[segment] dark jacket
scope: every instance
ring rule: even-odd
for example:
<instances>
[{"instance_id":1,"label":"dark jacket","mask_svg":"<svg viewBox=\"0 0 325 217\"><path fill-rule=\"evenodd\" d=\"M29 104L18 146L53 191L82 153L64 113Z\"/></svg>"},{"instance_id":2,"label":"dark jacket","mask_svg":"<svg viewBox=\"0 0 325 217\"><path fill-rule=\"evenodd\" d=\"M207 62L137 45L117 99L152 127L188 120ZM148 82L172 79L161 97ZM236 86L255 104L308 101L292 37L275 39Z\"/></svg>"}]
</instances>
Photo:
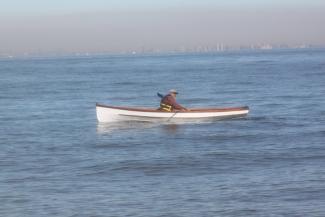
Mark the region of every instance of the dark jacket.
<instances>
[{"instance_id":1,"label":"dark jacket","mask_svg":"<svg viewBox=\"0 0 325 217\"><path fill-rule=\"evenodd\" d=\"M168 94L169 95L164 96L161 101L160 104L160 109L163 110L168 111L179 110L185 109L184 107L177 103L175 98L172 95ZM169 110L168 109L169 105L171 109Z\"/></svg>"}]
</instances>

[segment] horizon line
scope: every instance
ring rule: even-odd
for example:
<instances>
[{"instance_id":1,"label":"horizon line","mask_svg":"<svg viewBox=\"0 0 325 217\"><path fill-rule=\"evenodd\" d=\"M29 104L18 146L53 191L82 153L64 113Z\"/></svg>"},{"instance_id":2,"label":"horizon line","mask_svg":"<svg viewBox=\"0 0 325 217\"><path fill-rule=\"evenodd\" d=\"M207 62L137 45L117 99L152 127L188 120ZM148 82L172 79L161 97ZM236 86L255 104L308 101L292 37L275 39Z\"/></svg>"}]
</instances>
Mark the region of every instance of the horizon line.
<instances>
[{"instance_id":1,"label":"horizon line","mask_svg":"<svg viewBox=\"0 0 325 217\"><path fill-rule=\"evenodd\" d=\"M259 48L255 49L247 48L237 48L227 49L216 51L218 50L186 51L177 50L169 51L165 51L157 52L153 51L135 52L68 52L56 53L50 52L27 54L26 53L22 54L17 54L13 55L7 54L0 54L0 60L19 59L32 59L37 58L35 59L62 57L82 58L102 56L137 56L158 55L156 56L163 55L161 56L167 55L171 55L194 54L216 54L236 52L264 52L281 51L300 50L298 51L311 50L321 50L325 49L325 45L312 45L305 47L276 47L269 49L268 48L264 49Z\"/></svg>"}]
</instances>

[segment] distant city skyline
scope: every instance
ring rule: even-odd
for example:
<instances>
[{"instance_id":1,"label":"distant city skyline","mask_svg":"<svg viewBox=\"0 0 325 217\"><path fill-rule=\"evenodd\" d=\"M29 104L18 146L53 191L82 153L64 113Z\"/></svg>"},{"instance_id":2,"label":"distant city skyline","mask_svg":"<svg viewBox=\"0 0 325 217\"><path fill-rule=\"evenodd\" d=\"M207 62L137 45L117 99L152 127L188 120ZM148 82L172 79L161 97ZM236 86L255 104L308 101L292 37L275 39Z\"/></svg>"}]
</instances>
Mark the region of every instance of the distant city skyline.
<instances>
[{"instance_id":1,"label":"distant city skyline","mask_svg":"<svg viewBox=\"0 0 325 217\"><path fill-rule=\"evenodd\" d=\"M177 0L173 1L155 1L155 4L147 0L131 1L132 0L116 1L93 0L95 1L74 0L68 1L32 0L24 2L15 0L0 2L0 55L14 55L48 53L99 53L104 52L115 53L148 51L161 52L204 49L217 50L220 45L238 48L268 45L278 47L282 45L290 47L309 46L325 46L325 29L322 24L325 19L325 2L318 0L306 1L302 0L264 1L250 0L228 1L215 1L211 0L199 1L190 0L186 1Z\"/></svg>"}]
</instances>

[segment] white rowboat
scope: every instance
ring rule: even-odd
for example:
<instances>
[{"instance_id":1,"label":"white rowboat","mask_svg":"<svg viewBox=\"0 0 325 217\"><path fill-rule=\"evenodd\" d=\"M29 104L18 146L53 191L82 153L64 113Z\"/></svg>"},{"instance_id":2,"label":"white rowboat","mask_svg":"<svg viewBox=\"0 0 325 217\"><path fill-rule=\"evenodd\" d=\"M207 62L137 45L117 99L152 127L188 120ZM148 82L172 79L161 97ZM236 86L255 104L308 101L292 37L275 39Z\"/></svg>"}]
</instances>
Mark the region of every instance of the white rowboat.
<instances>
[{"instance_id":1,"label":"white rowboat","mask_svg":"<svg viewBox=\"0 0 325 217\"><path fill-rule=\"evenodd\" d=\"M120 107L104 105L96 103L96 110L97 118L99 122L106 122L129 121L167 121L184 120L207 119L220 119L238 117L242 117L247 115L249 111L249 107L245 106L246 107L222 108L216 108L194 109L190 109L189 111L169 112L161 111L156 109L148 108L142 108Z\"/></svg>"}]
</instances>

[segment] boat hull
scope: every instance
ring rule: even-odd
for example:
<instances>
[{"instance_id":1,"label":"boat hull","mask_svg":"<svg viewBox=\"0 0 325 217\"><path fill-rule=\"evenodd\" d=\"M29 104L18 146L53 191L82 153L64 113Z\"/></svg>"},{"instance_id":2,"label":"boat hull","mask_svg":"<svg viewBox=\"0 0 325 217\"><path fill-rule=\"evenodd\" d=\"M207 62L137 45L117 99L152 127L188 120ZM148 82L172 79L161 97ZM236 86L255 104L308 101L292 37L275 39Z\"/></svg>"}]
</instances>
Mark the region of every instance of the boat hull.
<instances>
[{"instance_id":1,"label":"boat hull","mask_svg":"<svg viewBox=\"0 0 325 217\"><path fill-rule=\"evenodd\" d=\"M247 115L249 111L248 107L229 108L213 109L191 109L190 111L170 112L165 112L155 109L139 108L119 107L103 105L97 103L96 108L97 120L100 122L106 122L131 121L148 121L152 122L156 121L160 121L164 122L174 120L172 121L183 120L210 119L220 119L238 117L242 117Z\"/></svg>"}]
</instances>

